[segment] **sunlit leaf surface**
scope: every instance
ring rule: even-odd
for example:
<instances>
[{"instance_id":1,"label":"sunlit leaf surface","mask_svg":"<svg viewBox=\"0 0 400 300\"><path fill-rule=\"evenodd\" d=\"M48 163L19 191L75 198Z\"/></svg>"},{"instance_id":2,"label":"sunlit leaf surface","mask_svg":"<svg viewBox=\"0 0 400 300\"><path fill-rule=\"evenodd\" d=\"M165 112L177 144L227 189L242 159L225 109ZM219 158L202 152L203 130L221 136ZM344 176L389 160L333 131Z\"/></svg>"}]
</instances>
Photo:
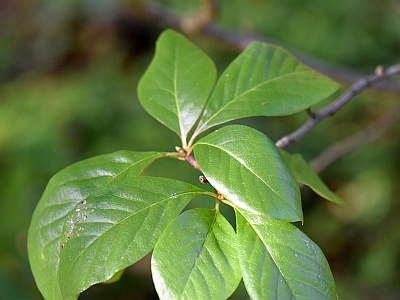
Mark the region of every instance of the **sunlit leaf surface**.
<instances>
[{"instance_id":1,"label":"sunlit leaf surface","mask_svg":"<svg viewBox=\"0 0 400 300\"><path fill-rule=\"evenodd\" d=\"M241 276L236 247L236 234L230 224L218 211L209 209L194 209L185 212L170 224L161 236L154 249L152 261L152 273L156 289L161 299L227 299L233 292L239 284Z\"/></svg>"},{"instance_id":2,"label":"sunlit leaf surface","mask_svg":"<svg viewBox=\"0 0 400 300\"><path fill-rule=\"evenodd\" d=\"M302 64L288 52L278 47L262 43L256 42L238 56L223 73L219 79L210 99L196 131L201 132L215 125L239 118L254 116L281 116L295 113L305 109L317 103L332 94L339 87L334 81L318 73Z\"/></svg>"},{"instance_id":3,"label":"sunlit leaf surface","mask_svg":"<svg viewBox=\"0 0 400 300\"><path fill-rule=\"evenodd\" d=\"M216 69L212 60L196 46L180 34L171 30L166 30L159 38L157 42L155 56L148 69L140 81L138 88L138 94L140 102L147 112L176 133L185 141L188 133L197 120L205 104L215 82L216 74Z\"/></svg>"},{"instance_id":4,"label":"sunlit leaf surface","mask_svg":"<svg viewBox=\"0 0 400 300\"><path fill-rule=\"evenodd\" d=\"M242 210L236 210L236 228L238 236L238 247L240 263L243 274L243 280L249 295L253 299L337 299L334 281L328 263L319 247L294 225L263 215L252 214Z\"/></svg>"},{"instance_id":5,"label":"sunlit leaf surface","mask_svg":"<svg viewBox=\"0 0 400 300\"><path fill-rule=\"evenodd\" d=\"M273 142L260 132L249 127L238 125L231 125L218 130L206 136L197 142L194 147L195 156L204 174L217 191L236 206L254 213L263 213L282 220L291 221L297 221L302 220L302 214L299 189L297 183Z\"/></svg>"},{"instance_id":6,"label":"sunlit leaf surface","mask_svg":"<svg viewBox=\"0 0 400 300\"><path fill-rule=\"evenodd\" d=\"M162 231L168 224L200 190L188 184L165 178L137 177L147 165L162 154L158 153L141 153L126 151L115 152L76 163L57 173L50 181L34 213L29 233L28 244L29 256L34 276L39 288L46 299L61 299L75 296L95 283L108 280L118 271L132 264L150 252Z\"/></svg>"}]
</instances>

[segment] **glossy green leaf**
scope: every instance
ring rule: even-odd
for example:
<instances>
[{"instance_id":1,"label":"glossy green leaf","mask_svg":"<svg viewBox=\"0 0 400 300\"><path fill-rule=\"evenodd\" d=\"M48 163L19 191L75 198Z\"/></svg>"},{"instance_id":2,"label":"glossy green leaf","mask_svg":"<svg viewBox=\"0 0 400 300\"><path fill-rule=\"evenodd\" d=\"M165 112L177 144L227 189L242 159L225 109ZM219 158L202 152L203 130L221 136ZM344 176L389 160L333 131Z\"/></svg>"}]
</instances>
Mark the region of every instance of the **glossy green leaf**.
<instances>
[{"instance_id":1,"label":"glossy green leaf","mask_svg":"<svg viewBox=\"0 0 400 300\"><path fill-rule=\"evenodd\" d=\"M222 74L208 103L197 129L196 134L216 125L235 119L253 116L279 116L292 114L310 107L332 94L339 87L335 82L302 64L288 52L276 46L256 42L239 55Z\"/></svg>"},{"instance_id":2,"label":"glossy green leaf","mask_svg":"<svg viewBox=\"0 0 400 300\"><path fill-rule=\"evenodd\" d=\"M321 179L314 171L308 163L304 159L300 154L290 154L283 150L280 151L282 155L295 177L297 181L304 184L308 186L315 192L322 197L333 202L340 204L346 203L337 195L330 190Z\"/></svg>"},{"instance_id":3,"label":"glossy green leaf","mask_svg":"<svg viewBox=\"0 0 400 300\"><path fill-rule=\"evenodd\" d=\"M121 151L114 153L100 156L76 163L57 173L50 181L34 213L29 231L28 242L29 260L37 284L45 299L54 299L73 298L92 284L108 280L118 271L132 264L150 252L158 236L167 225L200 190L188 184L168 179L138 176L147 165L162 154L153 152L149 153L142 153L127 151Z\"/></svg>"},{"instance_id":4,"label":"glossy green leaf","mask_svg":"<svg viewBox=\"0 0 400 300\"><path fill-rule=\"evenodd\" d=\"M152 271L154 283L160 299L227 299L234 291L240 282L241 276L239 263L237 258L236 239L236 234L227 220L216 210L200 208L187 211L174 220L162 234L155 247L152 259Z\"/></svg>"},{"instance_id":5,"label":"glossy green leaf","mask_svg":"<svg viewBox=\"0 0 400 300\"><path fill-rule=\"evenodd\" d=\"M188 133L198 119L203 108L215 83L216 73L216 69L212 60L196 46L180 34L171 30L166 30L160 36L157 42L155 55L148 69L140 81L138 88L138 96L141 103L147 112L176 133L181 137L183 145L186 149L186 138Z\"/></svg>"},{"instance_id":6,"label":"glossy green leaf","mask_svg":"<svg viewBox=\"0 0 400 300\"><path fill-rule=\"evenodd\" d=\"M249 294L252 299L337 299L334 281L328 263L319 247L294 225L263 215L252 214L242 210L236 210L236 227L238 238L238 250L240 263L242 270L244 283Z\"/></svg>"},{"instance_id":7,"label":"glossy green leaf","mask_svg":"<svg viewBox=\"0 0 400 300\"><path fill-rule=\"evenodd\" d=\"M231 125L215 131L198 141L194 146L195 157L204 174L213 187L236 206L254 213L262 213L286 221L297 221L302 220L302 214L299 188L296 181L273 142L262 133L254 129L240 125Z\"/></svg>"},{"instance_id":8,"label":"glossy green leaf","mask_svg":"<svg viewBox=\"0 0 400 300\"><path fill-rule=\"evenodd\" d=\"M203 191L188 184L170 179L150 177L128 177L118 179L88 197L86 205L79 205L71 214L63 230L68 233L64 238L64 247L60 253L59 280L62 294L69 296L86 289L91 285L109 278L116 272L134 263L149 253L163 230L182 210L192 198ZM78 222L81 215L75 210L85 211L88 206L86 221L84 217ZM74 235L68 241L68 235L71 231Z\"/></svg>"}]
</instances>

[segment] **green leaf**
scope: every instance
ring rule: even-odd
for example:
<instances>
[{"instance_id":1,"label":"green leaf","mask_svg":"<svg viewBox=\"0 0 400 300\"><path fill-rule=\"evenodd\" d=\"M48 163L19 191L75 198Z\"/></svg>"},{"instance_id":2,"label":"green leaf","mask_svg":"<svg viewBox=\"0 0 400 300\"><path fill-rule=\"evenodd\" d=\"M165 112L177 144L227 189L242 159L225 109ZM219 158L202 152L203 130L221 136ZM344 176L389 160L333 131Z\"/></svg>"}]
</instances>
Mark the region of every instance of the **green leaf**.
<instances>
[{"instance_id":1,"label":"green leaf","mask_svg":"<svg viewBox=\"0 0 400 300\"><path fill-rule=\"evenodd\" d=\"M262 43L256 42L238 56L230 65L221 76L209 101L206 106L205 111L196 130L196 135L213 126L235 119L252 116L279 116L292 114L308 108L329 96L339 87L336 83L302 64L288 52L278 47Z\"/></svg>"},{"instance_id":2,"label":"green leaf","mask_svg":"<svg viewBox=\"0 0 400 300\"><path fill-rule=\"evenodd\" d=\"M95 283L108 280L118 271L132 264L150 252L157 238L169 222L176 217L189 200L202 191L192 186L173 180L148 177L137 177L149 163L163 154L161 153L140 153L128 151L121 151L100 156L76 163L57 173L50 181L34 213L29 230L28 241L29 260L37 284L45 299L62 299L68 297L74 298L82 291Z\"/></svg>"},{"instance_id":3,"label":"green leaf","mask_svg":"<svg viewBox=\"0 0 400 300\"><path fill-rule=\"evenodd\" d=\"M109 284L119 281L123 274L125 270L126 269L122 269L120 270L114 274L111 278L103 282L106 284Z\"/></svg>"},{"instance_id":4,"label":"green leaf","mask_svg":"<svg viewBox=\"0 0 400 300\"><path fill-rule=\"evenodd\" d=\"M216 77L216 69L214 63L206 54L180 34L171 30L167 30L162 33L157 42L155 55L149 67L139 83L138 90L138 96L141 103L147 112L166 126L175 132L181 137L184 149L186 146L186 138L188 133L198 119L213 87Z\"/></svg>"},{"instance_id":5,"label":"green leaf","mask_svg":"<svg viewBox=\"0 0 400 300\"><path fill-rule=\"evenodd\" d=\"M295 177L297 181L304 184L308 186L315 192L322 197L333 202L340 204L346 203L337 195L330 190L321 179L314 171L308 163L304 159L300 154L290 154L283 150L280 151L282 155Z\"/></svg>"},{"instance_id":6,"label":"green leaf","mask_svg":"<svg viewBox=\"0 0 400 300\"><path fill-rule=\"evenodd\" d=\"M251 299L337 299L334 281L330 268L320 248L294 225L263 215L252 214L242 210L236 210L236 227L238 238L238 250L240 263L242 270L244 283Z\"/></svg>"},{"instance_id":7,"label":"green leaf","mask_svg":"<svg viewBox=\"0 0 400 300\"><path fill-rule=\"evenodd\" d=\"M239 284L241 276L236 247L236 235L231 225L218 211L209 209L200 208L187 211L174 220L162 234L155 247L152 259L152 271L154 283L160 299L226 299L232 294Z\"/></svg>"},{"instance_id":8,"label":"green leaf","mask_svg":"<svg viewBox=\"0 0 400 300\"><path fill-rule=\"evenodd\" d=\"M231 125L218 130L206 136L197 142L194 146L195 157L205 176L214 188L237 207L256 213L262 213L286 221L295 221L302 220L300 193L297 183L274 143L262 133L249 127L238 125Z\"/></svg>"},{"instance_id":9,"label":"green leaf","mask_svg":"<svg viewBox=\"0 0 400 300\"><path fill-rule=\"evenodd\" d=\"M131 174L137 177L144 168L161 154L156 152L140 153L128 151L119 151L114 153L103 155L79 162L68 167L56 174L50 181L43 195L34 212L28 234L28 248L30 264L38 287L46 299L62 299L58 278L58 271L60 260L60 254L61 240L65 237L63 229L67 220L67 216L71 214L77 205L92 193L113 181L115 177Z\"/></svg>"},{"instance_id":10,"label":"green leaf","mask_svg":"<svg viewBox=\"0 0 400 300\"><path fill-rule=\"evenodd\" d=\"M88 197L86 206L78 204L78 208L71 212L70 219L66 220L64 232L74 233L70 240L65 235L61 242L65 244L60 254L59 279L61 290L63 295L71 296L87 288L94 283L102 282L112 277L118 270L123 269L141 259L151 251L161 233L166 227L182 210L192 198L199 194L202 190L183 182L165 178L145 177L121 177ZM79 214L76 210L85 211L88 206L87 218L79 223Z\"/></svg>"}]
</instances>

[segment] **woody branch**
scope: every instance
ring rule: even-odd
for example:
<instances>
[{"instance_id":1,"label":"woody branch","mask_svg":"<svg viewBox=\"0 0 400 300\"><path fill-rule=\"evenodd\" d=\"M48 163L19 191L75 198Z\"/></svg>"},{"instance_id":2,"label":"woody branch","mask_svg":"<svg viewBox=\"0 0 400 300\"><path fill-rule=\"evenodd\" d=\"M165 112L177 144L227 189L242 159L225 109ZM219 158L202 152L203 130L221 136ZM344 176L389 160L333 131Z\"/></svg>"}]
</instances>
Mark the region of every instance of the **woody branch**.
<instances>
[{"instance_id":1,"label":"woody branch","mask_svg":"<svg viewBox=\"0 0 400 300\"><path fill-rule=\"evenodd\" d=\"M333 115L352 99L358 94L366 88L386 79L388 79L400 73L400 64L396 64L384 70L380 67L377 68L375 74L364 77L356 81L350 88L331 104L321 110L317 112L309 113L312 118L299 128L290 134L283 137L276 142L276 146L280 148L285 148L292 143L297 142L312 129L319 123L326 118Z\"/></svg>"}]
</instances>

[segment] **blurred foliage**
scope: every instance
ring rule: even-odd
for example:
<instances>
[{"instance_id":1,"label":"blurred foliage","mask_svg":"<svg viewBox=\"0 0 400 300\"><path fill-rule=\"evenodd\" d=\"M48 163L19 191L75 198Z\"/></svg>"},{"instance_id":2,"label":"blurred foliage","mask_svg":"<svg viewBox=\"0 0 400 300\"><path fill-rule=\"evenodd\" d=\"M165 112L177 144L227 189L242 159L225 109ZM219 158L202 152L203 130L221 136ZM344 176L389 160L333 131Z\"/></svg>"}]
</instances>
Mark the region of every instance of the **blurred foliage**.
<instances>
[{"instance_id":1,"label":"blurred foliage","mask_svg":"<svg viewBox=\"0 0 400 300\"><path fill-rule=\"evenodd\" d=\"M396 1L385 0L381 1L371 0L340 0L333 2L314 0L301 1L293 0L251 0L247 1L239 0L223 0L221 4L221 14L218 20L219 24L242 31L255 32L269 38L280 42L290 48L295 49L333 63L365 69L374 68L379 64L386 65L392 63L395 58L399 59L400 35L400 3ZM192 12L198 8L200 1L194 0L187 1L171 0L161 0L169 7L173 7L175 12L186 13Z\"/></svg>"},{"instance_id":2,"label":"blurred foliage","mask_svg":"<svg viewBox=\"0 0 400 300\"><path fill-rule=\"evenodd\" d=\"M171 151L179 142L178 137L148 116L140 106L136 97L136 86L152 55L154 41L160 31L159 25L143 21L137 8L138 0L84 0L80 1L14 0L0 2L0 299L40 299L27 262L26 236L32 212L47 182L53 174L73 162L93 156L122 149ZM397 223L400 216L400 141L399 123L377 141L353 152L322 172L322 178L348 203L343 206L327 203L308 190L303 190L305 224L301 227L323 250L330 262L342 299L400 299L400 230ZM387 66L400 60L400 5L399 1L353 0L324 1L310 0L222 0L219 24L239 31L256 32L292 48L329 62L372 72L377 64ZM364 128L397 104L399 95L378 91L368 91L357 97L334 117L321 123L299 143L289 147L289 152L301 152L308 161L334 143ZM156 299L149 272L149 259L128 269L120 281L109 285L98 285L81 294L83 299L127 299ZM240 121L264 132L275 140L296 128L306 120L305 113L281 118L253 118ZM182 162L173 166L169 160L152 165L148 173L173 177L195 183L198 173ZM222 71L236 53L228 52L216 42L203 41L202 45L217 63L218 69ZM172 10L179 13L192 12L199 7L200 0L159 0ZM232 298L243 299L247 296L241 289ZM202 204L201 198L191 205Z\"/></svg>"}]
</instances>

